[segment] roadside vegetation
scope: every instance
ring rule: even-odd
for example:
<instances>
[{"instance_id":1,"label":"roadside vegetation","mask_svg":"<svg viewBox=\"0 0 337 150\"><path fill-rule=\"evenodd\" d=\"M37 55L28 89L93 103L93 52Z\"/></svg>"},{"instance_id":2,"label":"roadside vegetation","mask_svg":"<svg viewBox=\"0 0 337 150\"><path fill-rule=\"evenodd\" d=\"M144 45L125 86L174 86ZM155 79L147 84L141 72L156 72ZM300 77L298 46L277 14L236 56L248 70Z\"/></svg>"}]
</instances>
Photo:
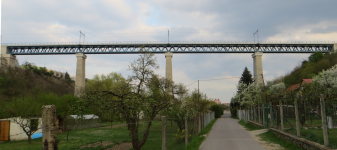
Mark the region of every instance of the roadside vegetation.
<instances>
[{"instance_id":1,"label":"roadside vegetation","mask_svg":"<svg viewBox=\"0 0 337 150\"><path fill-rule=\"evenodd\" d=\"M247 123L243 120L240 120L238 123L246 129L246 130L251 131L262 129L263 128L257 127L249 123Z\"/></svg>"},{"instance_id":2,"label":"roadside vegetation","mask_svg":"<svg viewBox=\"0 0 337 150\"><path fill-rule=\"evenodd\" d=\"M261 108L270 107L275 110L281 105L283 106L283 115L284 127L290 129L283 131L293 134L297 133L295 129L291 130L291 128L295 128L295 102L297 102L299 118L299 123L302 128L309 128L300 130L300 136L312 141L323 144L323 134L322 129L314 129L317 128L322 128L322 123L321 104L320 99L324 98L324 104L326 108L325 115L336 119L337 89L337 58L337 53L327 53L315 52L310 55L308 59L304 61L292 71L284 76L280 77L261 85L254 83L251 73L245 67L237 87L237 91L231 100L230 110L233 118L237 117L236 114L239 109L246 110L253 110L250 112L254 112L254 116L258 117L262 112ZM334 143L336 135L335 128L328 132L329 142L329 146L333 148L337 147ZM269 115L272 115L274 125L281 125L280 113L275 111ZM268 109L264 111L269 113Z\"/></svg>"},{"instance_id":3,"label":"roadside vegetation","mask_svg":"<svg viewBox=\"0 0 337 150\"><path fill-rule=\"evenodd\" d=\"M196 90L188 91L185 85L179 83L175 83L160 76L154 73L159 67L153 54L146 52L140 55L138 59L130 63L128 70L132 72L132 75L126 78L119 73L113 72L107 75L96 75L91 79L86 80L86 87L83 92L81 97L73 97L74 81L71 81L68 74L65 80L59 79L52 77L52 72L48 72L46 68L40 68L26 62L21 68L1 68L0 73L0 119L5 118L19 117L23 119L28 119L28 126L25 126L26 133L29 138L28 145L23 144L24 141L11 141L2 143L0 148L10 149L14 149L13 144L18 145L18 149L22 148L35 149L41 149L42 146L41 139L35 139L31 140L31 135L37 131L37 126L41 125L41 122L34 123L34 118L41 118L41 106L46 105L55 105L58 119L63 120L63 133L58 133L57 137L59 141L58 149L77 149L81 146L95 142L104 141L112 141L116 144L123 142L131 142L133 149L137 150L144 149L161 149L161 121L161 116L165 116L173 121L173 126L168 129L167 138L174 140L174 135L177 129L181 131L185 128L184 119L186 115L190 120L196 116L214 111L216 117L220 117L227 107L211 101L212 99L205 94ZM75 126L67 119L69 115L82 116L86 114L96 114L103 122L103 126L108 128L96 128L76 130L72 130L71 126ZM168 149L171 147L185 145L181 143L173 142L173 145L167 144ZM126 124L117 128L110 129L109 126L117 125ZM201 132L209 132L211 126L205 129ZM195 128L191 134L197 134ZM90 149L102 149L100 148L87 148Z\"/></svg>"},{"instance_id":4,"label":"roadside vegetation","mask_svg":"<svg viewBox=\"0 0 337 150\"><path fill-rule=\"evenodd\" d=\"M208 135L213 126L217 119L215 119L213 120L203 129L201 131L199 135L194 137L191 141L190 140L186 148L188 150L199 150L199 148L204 140L208 137L203 135Z\"/></svg>"},{"instance_id":5,"label":"roadside vegetation","mask_svg":"<svg viewBox=\"0 0 337 150\"><path fill-rule=\"evenodd\" d=\"M270 131L268 131L268 132L257 135L259 137L260 137L262 141L266 141L271 143L278 144L285 149L294 150L303 150L303 149L290 142L285 141L282 139L278 137ZM238 123L242 126L248 131L251 131L263 129L264 128L257 127L249 123L244 122L244 120L240 120Z\"/></svg>"},{"instance_id":6,"label":"roadside vegetation","mask_svg":"<svg viewBox=\"0 0 337 150\"><path fill-rule=\"evenodd\" d=\"M270 131L268 131L268 132L257 135L258 136L262 139L261 140L273 143L278 144L285 149L290 150L304 150L303 148L299 147L296 145L290 142L285 141L278 137Z\"/></svg>"}]
</instances>

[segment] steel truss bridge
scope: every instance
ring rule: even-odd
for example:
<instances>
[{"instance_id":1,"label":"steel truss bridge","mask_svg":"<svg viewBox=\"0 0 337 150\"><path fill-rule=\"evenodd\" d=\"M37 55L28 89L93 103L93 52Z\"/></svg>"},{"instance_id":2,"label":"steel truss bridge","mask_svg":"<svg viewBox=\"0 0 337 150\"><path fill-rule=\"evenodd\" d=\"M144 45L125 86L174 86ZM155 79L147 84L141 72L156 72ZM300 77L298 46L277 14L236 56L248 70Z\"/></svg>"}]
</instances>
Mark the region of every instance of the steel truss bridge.
<instances>
[{"instance_id":1,"label":"steel truss bridge","mask_svg":"<svg viewBox=\"0 0 337 150\"><path fill-rule=\"evenodd\" d=\"M133 54L142 52L145 50L149 52L156 53L163 53L167 52L178 53L252 53L256 52L271 53L294 53L333 52L334 44L324 43L256 43L190 43L137 43L130 44L75 44L41 45L7 45L7 54L20 55L39 55L62 54L74 54L78 53L91 54Z\"/></svg>"}]
</instances>

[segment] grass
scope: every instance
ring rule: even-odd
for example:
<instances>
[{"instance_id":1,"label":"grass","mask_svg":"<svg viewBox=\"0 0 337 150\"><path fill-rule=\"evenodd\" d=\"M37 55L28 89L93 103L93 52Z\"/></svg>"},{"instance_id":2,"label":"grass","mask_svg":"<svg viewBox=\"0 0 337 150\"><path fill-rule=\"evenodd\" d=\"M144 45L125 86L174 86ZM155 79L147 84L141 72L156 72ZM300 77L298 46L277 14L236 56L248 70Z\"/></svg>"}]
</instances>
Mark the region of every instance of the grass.
<instances>
[{"instance_id":1,"label":"grass","mask_svg":"<svg viewBox=\"0 0 337 150\"><path fill-rule=\"evenodd\" d=\"M100 123L100 126L103 127L111 126L112 124L112 126L115 125L123 124L127 123L124 121L122 122L104 122Z\"/></svg>"},{"instance_id":2,"label":"grass","mask_svg":"<svg viewBox=\"0 0 337 150\"><path fill-rule=\"evenodd\" d=\"M308 116L305 123L304 127L308 127L306 126L313 127L322 126L322 122L321 118L320 118L316 116ZM287 118L288 121L284 120L284 127L287 128L293 128L291 127L295 128L296 122L295 118ZM288 123L291 122L291 125ZM273 123L276 124L276 123L277 122Z\"/></svg>"},{"instance_id":3,"label":"grass","mask_svg":"<svg viewBox=\"0 0 337 150\"><path fill-rule=\"evenodd\" d=\"M69 137L69 141L67 143L66 138L66 133L59 133L57 134L57 138L59 141L58 148L61 150L72 150L79 149L80 146L84 145L101 141L112 141L116 144L124 142L129 142L130 140L128 133L127 128L123 127L119 128L112 129L106 128L91 128L87 129L77 130L70 131ZM38 139L34 139L32 140L32 144L28 144L28 140L16 141L7 141L5 142L0 144L0 149L13 150L22 150L20 149L29 150L38 150L42 149L42 140L43 139L39 138ZM101 149L101 147L97 147L99 148L83 148L83 150L92 150ZM111 147L114 145L109 145L111 146L105 147L106 148Z\"/></svg>"},{"instance_id":4,"label":"grass","mask_svg":"<svg viewBox=\"0 0 337 150\"><path fill-rule=\"evenodd\" d=\"M305 149L301 148L294 144L290 142L285 141L275 135L270 131L267 131L269 132L263 133L257 136L261 137L261 140L273 143L278 144L281 146L285 149L294 150L303 150Z\"/></svg>"},{"instance_id":5,"label":"grass","mask_svg":"<svg viewBox=\"0 0 337 150\"><path fill-rule=\"evenodd\" d=\"M281 146L286 149L297 150L301 150L303 149L289 142L283 140L272 133L273 132L268 131L268 132L259 135L257 135L261 137L261 140L273 143L278 144ZM246 130L251 131L262 129L261 127L257 127L249 123L244 122L244 120L240 120L238 123L243 126Z\"/></svg>"},{"instance_id":6,"label":"grass","mask_svg":"<svg viewBox=\"0 0 337 150\"><path fill-rule=\"evenodd\" d=\"M216 119L212 120L204 129L202 129L199 135L192 138L191 142L190 140L186 148L188 150L199 150L199 148L202 143L205 139L205 136L202 135L207 134L210 132L210 131L213 125L216 121L218 119Z\"/></svg>"},{"instance_id":7,"label":"grass","mask_svg":"<svg viewBox=\"0 0 337 150\"><path fill-rule=\"evenodd\" d=\"M84 148L80 150L100 150L108 148L120 143L125 142L131 142L131 139L129 135L129 132L126 127L119 127L114 129L106 128L94 128L70 131L69 138L69 142L66 141L66 133L58 133L56 138L60 141L58 147L61 150L75 150L80 149L79 147L84 145L93 143L101 141L113 141L114 145L106 146L108 147ZM142 150L146 150L161 149L162 145L162 121L153 121L150 129L148 138L146 142L142 148ZM0 149L7 150L42 150L42 138L32 140L32 144L28 144L28 140L16 141L7 141L0 144ZM174 136L177 132L178 126L174 121L172 124L167 120L166 130L167 148L169 150L173 149L176 150L185 149L185 143L177 141ZM195 136L190 139L193 148L197 143L197 150L204 139L199 139L199 136ZM215 121L214 119L207 127L202 130L200 134L205 134L209 132L211 128ZM147 124L145 122L144 124L140 124L140 128L139 133L141 137ZM102 123L101 126L108 126L112 124L108 123ZM189 127L193 128L193 122L189 122ZM119 122L115 124L120 124Z\"/></svg>"},{"instance_id":8,"label":"grass","mask_svg":"<svg viewBox=\"0 0 337 150\"><path fill-rule=\"evenodd\" d=\"M301 128L300 131L301 137L309 140L315 142L319 143L323 145L324 144L323 131L321 128L311 128L307 129ZM328 134L329 143L329 147L336 149L337 147L337 142L336 144L337 138L337 129L328 129L329 135ZM291 134L296 135L296 129L291 128L286 130L285 131Z\"/></svg>"},{"instance_id":9,"label":"grass","mask_svg":"<svg viewBox=\"0 0 337 150\"><path fill-rule=\"evenodd\" d=\"M251 131L262 129L261 127L257 127L249 123L247 123L243 120L240 120L238 123L243 126L246 130Z\"/></svg>"}]
</instances>

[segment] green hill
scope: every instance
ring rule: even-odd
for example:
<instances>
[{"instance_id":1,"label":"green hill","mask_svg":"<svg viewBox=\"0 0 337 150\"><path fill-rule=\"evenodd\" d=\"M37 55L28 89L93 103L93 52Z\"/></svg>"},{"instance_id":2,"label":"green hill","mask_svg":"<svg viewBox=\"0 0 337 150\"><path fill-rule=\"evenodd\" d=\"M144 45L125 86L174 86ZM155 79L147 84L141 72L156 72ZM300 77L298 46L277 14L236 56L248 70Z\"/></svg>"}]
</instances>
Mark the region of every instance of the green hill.
<instances>
[{"instance_id":1,"label":"green hill","mask_svg":"<svg viewBox=\"0 0 337 150\"><path fill-rule=\"evenodd\" d=\"M316 75L323 70L330 69L333 65L337 64L337 53L329 53L323 54L320 52L316 52L311 55L308 59L309 60L304 60L300 66L295 67L293 71L284 76L283 80L287 87L294 84L300 83L302 79L310 79L314 76ZM276 80L280 80L280 78L276 79L274 79L274 83Z\"/></svg>"}]
</instances>

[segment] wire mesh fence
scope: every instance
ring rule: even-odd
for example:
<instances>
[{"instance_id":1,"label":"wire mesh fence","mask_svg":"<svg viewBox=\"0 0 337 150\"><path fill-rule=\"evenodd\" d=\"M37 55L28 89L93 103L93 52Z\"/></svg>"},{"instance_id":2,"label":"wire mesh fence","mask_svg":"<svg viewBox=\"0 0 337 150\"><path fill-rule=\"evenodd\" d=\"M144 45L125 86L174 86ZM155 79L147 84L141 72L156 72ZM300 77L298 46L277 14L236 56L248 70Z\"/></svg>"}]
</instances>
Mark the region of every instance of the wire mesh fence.
<instances>
[{"instance_id":1,"label":"wire mesh fence","mask_svg":"<svg viewBox=\"0 0 337 150\"><path fill-rule=\"evenodd\" d=\"M251 121L262 124L266 128L272 128L282 130L287 133L333 148L337 148L337 98L332 96L326 98L322 95L310 95L305 97L300 95L284 97L275 95L268 95L268 102L261 105L255 105L248 108L242 111L242 119L247 122L247 121Z\"/></svg>"}]
</instances>

